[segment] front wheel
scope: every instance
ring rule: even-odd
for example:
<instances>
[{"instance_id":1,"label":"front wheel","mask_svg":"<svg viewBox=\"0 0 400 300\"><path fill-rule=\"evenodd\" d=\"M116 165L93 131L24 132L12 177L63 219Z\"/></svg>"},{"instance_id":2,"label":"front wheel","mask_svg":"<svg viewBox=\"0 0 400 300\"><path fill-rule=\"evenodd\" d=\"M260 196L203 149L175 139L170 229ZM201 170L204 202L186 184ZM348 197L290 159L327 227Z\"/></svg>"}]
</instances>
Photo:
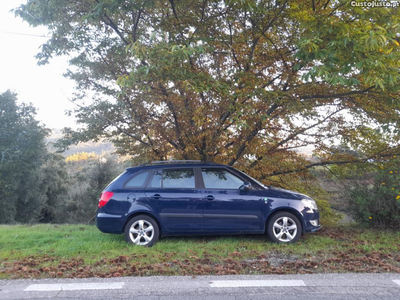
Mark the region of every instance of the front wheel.
<instances>
[{"instance_id":1,"label":"front wheel","mask_svg":"<svg viewBox=\"0 0 400 300\"><path fill-rule=\"evenodd\" d=\"M301 224L296 216L288 212L280 212L270 217L272 218L268 221L267 228L267 235L273 242L278 243L293 243L297 242L301 235Z\"/></svg>"},{"instance_id":2,"label":"front wheel","mask_svg":"<svg viewBox=\"0 0 400 300\"><path fill-rule=\"evenodd\" d=\"M140 215L131 219L127 224L125 228L125 238L127 242L132 244L151 247L155 244L158 239L159 235L159 229L157 224L154 219L146 215Z\"/></svg>"}]
</instances>

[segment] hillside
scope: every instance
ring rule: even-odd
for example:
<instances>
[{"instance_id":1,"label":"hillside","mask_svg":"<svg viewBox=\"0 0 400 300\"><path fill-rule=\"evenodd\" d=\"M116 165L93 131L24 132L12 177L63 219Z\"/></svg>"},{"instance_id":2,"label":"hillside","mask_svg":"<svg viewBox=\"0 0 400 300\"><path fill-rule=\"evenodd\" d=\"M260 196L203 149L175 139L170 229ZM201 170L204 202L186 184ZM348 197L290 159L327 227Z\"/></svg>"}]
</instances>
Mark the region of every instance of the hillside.
<instances>
[{"instance_id":1,"label":"hillside","mask_svg":"<svg viewBox=\"0 0 400 300\"><path fill-rule=\"evenodd\" d=\"M115 147L111 143L107 141L102 141L96 142L88 141L90 142L80 143L76 145L72 145L68 150L62 153L65 157L79 152L83 152L94 153L100 155L106 152L111 153L115 151ZM47 137L46 141L48 145L49 150L54 151L53 143L58 139L62 137L62 132L58 129L51 129L51 134Z\"/></svg>"}]
</instances>

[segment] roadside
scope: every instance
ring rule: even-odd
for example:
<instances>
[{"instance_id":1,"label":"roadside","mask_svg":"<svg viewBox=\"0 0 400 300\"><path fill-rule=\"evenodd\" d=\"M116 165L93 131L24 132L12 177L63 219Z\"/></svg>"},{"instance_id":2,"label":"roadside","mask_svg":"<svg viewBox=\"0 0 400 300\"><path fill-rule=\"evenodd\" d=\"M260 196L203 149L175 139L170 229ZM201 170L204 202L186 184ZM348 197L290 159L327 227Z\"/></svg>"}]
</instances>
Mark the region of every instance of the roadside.
<instances>
[{"instance_id":1,"label":"roadside","mask_svg":"<svg viewBox=\"0 0 400 300\"><path fill-rule=\"evenodd\" d=\"M122 236L102 234L94 226L80 225L0 226L0 278L7 279L30 278L73 278L139 276L170 275L226 275L249 274L298 274L350 272L365 273L374 273L385 272L400 273L400 232L357 228L351 225L325 228L315 234L307 234L295 245L279 245L268 242L264 236L208 237L193 237L163 238L153 248L137 247L126 244Z\"/></svg>"},{"instance_id":2,"label":"roadside","mask_svg":"<svg viewBox=\"0 0 400 300\"><path fill-rule=\"evenodd\" d=\"M219 276L200 276L196 277L184 276L156 277L133 277L102 279L97 278L79 279L52 279L30 280L0 280L0 299L72 299L144 299L148 300L163 299L179 300L184 299L202 300L207 299L217 300L222 299L275 299L280 298L301 300L310 298L321 299L397 299L400 292L400 274L313 274L311 275L259 275Z\"/></svg>"}]
</instances>

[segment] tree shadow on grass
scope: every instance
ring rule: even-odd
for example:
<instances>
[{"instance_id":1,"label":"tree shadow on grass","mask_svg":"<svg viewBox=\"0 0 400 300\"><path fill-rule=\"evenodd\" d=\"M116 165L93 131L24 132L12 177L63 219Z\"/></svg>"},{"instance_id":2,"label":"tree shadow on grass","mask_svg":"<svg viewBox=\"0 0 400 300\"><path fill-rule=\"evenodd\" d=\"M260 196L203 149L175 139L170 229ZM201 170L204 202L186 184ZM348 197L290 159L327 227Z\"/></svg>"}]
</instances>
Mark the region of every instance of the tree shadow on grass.
<instances>
[{"instance_id":1,"label":"tree shadow on grass","mask_svg":"<svg viewBox=\"0 0 400 300\"><path fill-rule=\"evenodd\" d=\"M230 239L233 242L258 242L256 243L263 242L270 242L265 235L253 234L247 235L202 235L188 236L184 235L174 236L169 236L161 237L157 243L170 242L178 242L197 243L222 242L229 242ZM124 234L104 234L104 240L114 242L118 242L125 241Z\"/></svg>"},{"instance_id":2,"label":"tree shadow on grass","mask_svg":"<svg viewBox=\"0 0 400 300\"><path fill-rule=\"evenodd\" d=\"M171 236L161 237L160 241L174 242L174 241L178 242L197 243L222 242L221 243L230 241L235 242L269 242L265 235L257 235L253 234L251 235L207 235L185 236Z\"/></svg>"}]
</instances>

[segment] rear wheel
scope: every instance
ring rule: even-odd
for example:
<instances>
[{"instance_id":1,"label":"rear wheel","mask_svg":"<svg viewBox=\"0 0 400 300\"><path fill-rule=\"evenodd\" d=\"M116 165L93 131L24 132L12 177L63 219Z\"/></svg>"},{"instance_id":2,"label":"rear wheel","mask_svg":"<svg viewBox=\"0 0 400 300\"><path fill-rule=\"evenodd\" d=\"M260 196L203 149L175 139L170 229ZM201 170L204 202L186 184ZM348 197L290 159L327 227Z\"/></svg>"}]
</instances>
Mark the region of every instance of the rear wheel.
<instances>
[{"instance_id":1,"label":"rear wheel","mask_svg":"<svg viewBox=\"0 0 400 300\"><path fill-rule=\"evenodd\" d=\"M125 228L125 238L127 242L132 244L151 247L155 244L159 237L159 229L157 224L154 219L146 215L138 215L130 220L127 224Z\"/></svg>"},{"instance_id":2,"label":"rear wheel","mask_svg":"<svg viewBox=\"0 0 400 300\"><path fill-rule=\"evenodd\" d=\"M267 235L273 242L278 243L293 243L297 242L301 235L301 224L296 216L288 212L280 212L270 217L272 218L268 221L267 228Z\"/></svg>"}]
</instances>

